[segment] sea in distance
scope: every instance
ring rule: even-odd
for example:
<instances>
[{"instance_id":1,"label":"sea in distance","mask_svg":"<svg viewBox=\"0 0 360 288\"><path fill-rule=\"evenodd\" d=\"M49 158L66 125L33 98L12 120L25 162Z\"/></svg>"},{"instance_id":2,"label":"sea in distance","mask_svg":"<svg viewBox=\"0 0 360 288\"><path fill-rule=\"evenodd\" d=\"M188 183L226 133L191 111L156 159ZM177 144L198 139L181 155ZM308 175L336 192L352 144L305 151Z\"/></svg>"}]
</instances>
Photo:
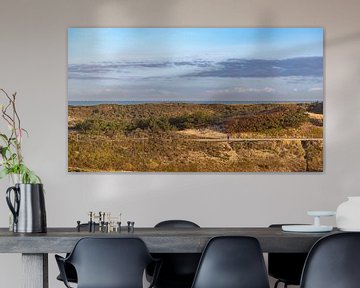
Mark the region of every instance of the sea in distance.
<instances>
[{"instance_id":1,"label":"sea in distance","mask_svg":"<svg viewBox=\"0 0 360 288\"><path fill-rule=\"evenodd\" d=\"M69 100L68 103L69 106L92 106L104 104L112 104L125 105L148 104L161 104L172 103L177 104L175 103L188 104L269 104L292 103L312 103L312 101L74 101Z\"/></svg>"}]
</instances>

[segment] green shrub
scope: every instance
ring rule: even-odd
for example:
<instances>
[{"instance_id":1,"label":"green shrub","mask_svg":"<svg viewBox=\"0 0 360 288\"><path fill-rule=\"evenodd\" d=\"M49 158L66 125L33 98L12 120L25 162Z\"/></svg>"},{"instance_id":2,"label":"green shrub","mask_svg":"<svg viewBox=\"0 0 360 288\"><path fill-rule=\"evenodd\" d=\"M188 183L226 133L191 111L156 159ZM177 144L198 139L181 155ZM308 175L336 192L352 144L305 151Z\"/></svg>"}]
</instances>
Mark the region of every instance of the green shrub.
<instances>
[{"instance_id":1,"label":"green shrub","mask_svg":"<svg viewBox=\"0 0 360 288\"><path fill-rule=\"evenodd\" d=\"M179 130L198 128L206 127L206 126L214 124L215 119L213 115L210 115L210 114L203 111L197 111L197 112L190 114L186 114L171 118L170 119L169 121L171 125L175 127Z\"/></svg>"},{"instance_id":2,"label":"green shrub","mask_svg":"<svg viewBox=\"0 0 360 288\"><path fill-rule=\"evenodd\" d=\"M84 133L102 134L115 133L119 133L124 131L126 127L126 123L120 120L114 121L104 120L96 118L94 119L87 119L82 122L75 124L73 128L74 129L79 132Z\"/></svg>"},{"instance_id":3,"label":"green shrub","mask_svg":"<svg viewBox=\"0 0 360 288\"><path fill-rule=\"evenodd\" d=\"M323 114L323 102L313 102L315 103L311 103L308 108L308 111L314 113L319 114Z\"/></svg>"},{"instance_id":4,"label":"green shrub","mask_svg":"<svg viewBox=\"0 0 360 288\"><path fill-rule=\"evenodd\" d=\"M261 112L249 115L243 115L231 118L225 121L225 128L228 133L245 132L259 132L272 129L296 128L308 120L308 116L305 112L305 109L300 106L284 106L282 107L277 107L271 110L261 111Z\"/></svg>"},{"instance_id":5,"label":"green shrub","mask_svg":"<svg viewBox=\"0 0 360 288\"><path fill-rule=\"evenodd\" d=\"M158 118L142 118L135 121L135 123L127 130L132 131L138 129L146 130L154 132L166 131L170 131L173 128L169 122L169 119L165 117L160 117Z\"/></svg>"}]
</instances>

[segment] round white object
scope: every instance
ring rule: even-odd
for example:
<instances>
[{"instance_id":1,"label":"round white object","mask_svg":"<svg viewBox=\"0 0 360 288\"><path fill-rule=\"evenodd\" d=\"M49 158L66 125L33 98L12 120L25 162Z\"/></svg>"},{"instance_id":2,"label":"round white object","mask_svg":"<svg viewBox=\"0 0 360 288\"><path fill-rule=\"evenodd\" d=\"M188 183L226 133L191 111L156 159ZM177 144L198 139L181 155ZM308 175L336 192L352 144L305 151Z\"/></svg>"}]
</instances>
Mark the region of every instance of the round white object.
<instances>
[{"instance_id":1,"label":"round white object","mask_svg":"<svg viewBox=\"0 0 360 288\"><path fill-rule=\"evenodd\" d=\"M340 204L337 209L336 216L336 220L337 226L340 230L345 231L360 231L360 196L356 196L352 197L348 197L348 200Z\"/></svg>"},{"instance_id":2,"label":"round white object","mask_svg":"<svg viewBox=\"0 0 360 288\"><path fill-rule=\"evenodd\" d=\"M305 232L309 233L324 232L328 232L332 231L333 227L332 226L328 226L320 225L322 226L308 225L283 225L282 228L283 231L290 232Z\"/></svg>"},{"instance_id":3,"label":"round white object","mask_svg":"<svg viewBox=\"0 0 360 288\"><path fill-rule=\"evenodd\" d=\"M335 216L336 214L336 212L334 211L309 211L306 213L310 216L316 216L320 217L331 216Z\"/></svg>"}]
</instances>

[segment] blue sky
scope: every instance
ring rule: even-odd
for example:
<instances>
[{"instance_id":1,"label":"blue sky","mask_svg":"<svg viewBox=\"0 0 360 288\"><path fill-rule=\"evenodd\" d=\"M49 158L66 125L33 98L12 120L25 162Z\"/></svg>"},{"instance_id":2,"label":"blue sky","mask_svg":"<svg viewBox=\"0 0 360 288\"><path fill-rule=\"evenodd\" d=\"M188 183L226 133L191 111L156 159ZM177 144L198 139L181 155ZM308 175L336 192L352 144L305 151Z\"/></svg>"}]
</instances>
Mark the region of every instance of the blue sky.
<instances>
[{"instance_id":1,"label":"blue sky","mask_svg":"<svg viewBox=\"0 0 360 288\"><path fill-rule=\"evenodd\" d=\"M144 101L202 101L206 100L221 101L270 101L274 100L287 101L317 101L323 99L322 83L323 32L323 28L69 28L68 33L68 76L69 100Z\"/></svg>"}]
</instances>

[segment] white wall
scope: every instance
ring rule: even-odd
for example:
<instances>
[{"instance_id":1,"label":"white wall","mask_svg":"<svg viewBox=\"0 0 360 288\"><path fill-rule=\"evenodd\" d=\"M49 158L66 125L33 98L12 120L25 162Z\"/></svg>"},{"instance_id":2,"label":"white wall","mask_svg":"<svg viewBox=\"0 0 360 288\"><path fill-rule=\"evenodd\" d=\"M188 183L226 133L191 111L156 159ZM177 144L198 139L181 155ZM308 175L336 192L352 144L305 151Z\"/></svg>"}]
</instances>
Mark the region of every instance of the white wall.
<instances>
[{"instance_id":1,"label":"white wall","mask_svg":"<svg viewBox=\"0 0 360 288\"><path fill-rule=\"evenodd\" d=\"M332 210L349 195L359 195L360 155L360 93L360 19L359 15L360 1L356 0L198 0L101 0L0 0L0 86L9 91L17 91L20 111L24 127L30 131L30 138L26 140L24 151L27 162L42 178L47 192L46 197L48 226L73 226L78 219L85 220L88 210L104 210L123 213L125 219L135 220L137 226L151 226L165 218L185 218L196 221L202 226L265 226L277 222L306 222L312 220L306 216L306 211L311 209ZM145 27L319 27L325 27L325 80L326 90L325 105L326 109L325 136L325 172L317 174L257 174L253 173L209 174L205 173L163 174L68 174L67 168L67 27ZM2 254L0 258L0 277L3 287L20 287L20 256ZM0 183L3 196L0 205L0 226L6 226L8 221L8 210L5 203L5 189L9 184L4 180ZM62 287L54 278L56 273L54 260L51 255L50 287Z\"/></svg>"}]
</instances>

